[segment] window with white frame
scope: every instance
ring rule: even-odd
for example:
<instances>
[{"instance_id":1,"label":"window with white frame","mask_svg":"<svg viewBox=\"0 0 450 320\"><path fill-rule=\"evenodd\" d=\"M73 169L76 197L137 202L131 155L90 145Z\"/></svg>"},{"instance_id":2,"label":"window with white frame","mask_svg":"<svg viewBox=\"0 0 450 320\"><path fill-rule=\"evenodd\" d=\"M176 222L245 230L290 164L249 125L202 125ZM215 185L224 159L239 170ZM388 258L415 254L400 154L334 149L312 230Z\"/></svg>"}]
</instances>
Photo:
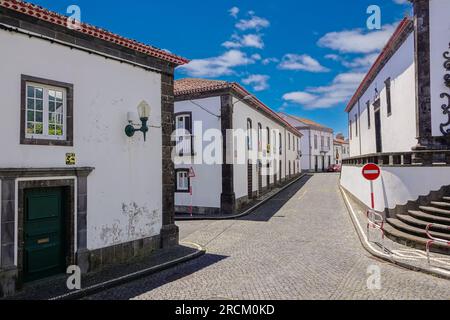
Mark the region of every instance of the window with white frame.
<instances>
[{"instance_id":1,"label":"window with white frame","mask_svg":"<svg viewBox=\"0 0 450 320\"><path fill-rule=\"evenodd\" d=\"M181 113L175 115L176 131L177 142L176 145L177 150L177 154L181 156L186 155L192 155L193 153L192 125L192 117L191 113Z\"/></svg>"},{"instance_id":2,"label":"window with white frame","mask_svg":"<svg viewBox=\"0 0 450 320\"><path fill-rule=\"evenodd\" d=\"M190 183L189 170L185 169L180 169L176 171L176 192L189 192L190 190Z\"/></svg>"},{"instance_id":3,"label":"window with white frame","mask_svg":"<svg viewBox=\"0 0 450 320\"><path fill-rule=\"evenodd\" d=\"M20 144L37 145L68 146L73 146L73 107L74 88L73 84L25 75L21 75L21 93L20 116Z\"/></svg>"},{"instance_id":4,"label":"window with white frame","mask_svg":"<svg viewBox=\"0 0 450 320\"><path fill-rule=\"evenodd\" d=\"M66 120L67 98L66 90L63 88L54 87L35 83L26 83L26 111L25 115L26 129L26 138L32 139L66 140Z\"/></svg>"}]
</instances>

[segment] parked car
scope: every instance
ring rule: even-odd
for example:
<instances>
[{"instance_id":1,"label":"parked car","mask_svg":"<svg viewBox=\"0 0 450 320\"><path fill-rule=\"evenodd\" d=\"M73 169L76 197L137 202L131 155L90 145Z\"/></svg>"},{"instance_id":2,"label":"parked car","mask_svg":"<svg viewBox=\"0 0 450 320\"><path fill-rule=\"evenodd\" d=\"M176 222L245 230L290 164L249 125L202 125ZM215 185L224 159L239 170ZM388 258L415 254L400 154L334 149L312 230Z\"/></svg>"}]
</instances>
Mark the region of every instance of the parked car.
<instances>
[{"instance_id":1,"label":"parked car","mask_svg":"<svg viewBox=\"0 0 450 320\"><path fill-rule=\"evenodd\" d=\"M341 165L337 164L332 164L334 165L330 165L327 171L330 172L341 172Z\"/></svg>"}]
</instances>

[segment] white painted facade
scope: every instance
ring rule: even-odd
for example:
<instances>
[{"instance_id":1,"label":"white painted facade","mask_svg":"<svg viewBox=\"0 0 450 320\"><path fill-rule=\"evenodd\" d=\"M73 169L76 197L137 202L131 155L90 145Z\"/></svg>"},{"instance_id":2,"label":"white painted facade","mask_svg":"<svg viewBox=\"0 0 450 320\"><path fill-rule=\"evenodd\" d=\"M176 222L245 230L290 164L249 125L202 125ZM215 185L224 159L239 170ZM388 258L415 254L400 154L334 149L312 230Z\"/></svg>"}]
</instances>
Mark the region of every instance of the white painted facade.
<instances>
[{"instance_id":1,"label":"white painted facade","mask_svg":"<svg viewBox=\"0 0 450 320\"><path fill-rule=\"evenodd\" d=\"M175 192L175 207L177 212L186 213L192 206L194 213L208 214L212 209L214 213L221 209L222 180L222 159L223 149L221 135L222 126L221 119L221 96L207 97L193 100L175 101L175 118L179 114L192 113L192 134L194 138L194 156L175 156L175 170L183 169L187 170L193 168L196 177L190 178L190 184L193 192ZM247 133L247 120L251 119L253 132L252 140L254 151L257 147L257 132L260 123L263 131L262 140L263 151L267 145L266 134L267 127L271 130L272 135L270 143L272 150L279 151L279 133L282 138L282 153L276 161L275 171L279 169L279 161L282 160L281 179L289 177L289 162L291 170L291 178L302 171L298 153L301 138L299 133L295 134L290 130L286 130L286 125L282 125L243 101L233 97L233 114L232 119L234 132ZM233 159L233 187L236 200L240 200L248 196L248 169L249 153L245 152L245 160L239 157L238 152L247 148L245 137L240 140L236 139L234 144L228 147L227 152ZM213 144L217 151L216 156L219 161L213 164L204 162L205 158L199 157L200 154L209 155ZM253 167L252 192L258 192L258 182L257 165L255 161ZM262 178L262 189L267 187L267 178L264 174ZM270 178L270 185L275 183L273 174ZM276 129L276 143L273 142L275 132Z\"/></svg>"},{"instance_id":2,"label":"white painted facade","mask_svg":"<svg viewBox=\"0 0 450 320\"><path fill-rule=\"evenodd\" d=\"M334 144L334 164L336 164L341 165L343 160L349 158L350 156L350 150L349 143L343 143L335 141Z\"/></svg>"},{"instance_id":3,"label":"white painted facade","mask_svg":"<svg viewBox=\"0 0 450 320\"><path fill-rule=\"evenodd\" d=\"M301 147L300 147L302 156L301 159L302 170L318 172L327 170L330 165L334 164L334 152L333 143L334 139L333 130L328 128L311 125L296 118L283 113L278 114L300 131L303 136L301 140Z\"/></svg>"},{"instance_id":4,"label":"white painted facade","mask_svg":"<svg viewBox=\"0 0 450 320\"><path fill-rule=\"evenodd\" d=\"M393 209L398 205L404 205L411 201L416 201L421 196L426 196L432 191L438 191L444 186L449 185L450 167L410 167L382 167L381 176L378 180L374 181L375 210L383 212L387 209ZM370 186L370 182L364 179L362 175L362 168L357 166L343 166L341 177L341 186L343 187L368 207L371 207Z\"/></svg>"},{"instance_id":5,"label":"white painted facade","mask_svg":"<svg viewBox=\"0 0 450 320\"><path fill-rule=\"evenodd\" d=\"M233 125L235 129L247 130L247 120L251 119L253 131L257 129L260 123L264 133L268 128L277 132L275 135L277 140L275 144L273 141L273 133L269 143L275 150L277 159L275 160L276 164L274 168L277 176L279 168L279 160L283 164L280 171L281 179L300 173L302 169L298 151L302 139L299 135L295 135L284 126L266 116L244 102L234 98L233 102L235 105L233 115ZM237 199L248 196L248 187L247 172L248 168L246 164L236 164L234 167L234 188ZM257 165L253 163L253 177L252 186L253 192L258 192L258 184ZM268 145L267 134L262 134L262 139L263 153L264 151L264 146ZM268 187L267 182L267 176L262 176L262 188ZM280 155L278 151L280 132L281 134L282 154ZM253 136L253 148L257 149L257 137ZM270 175L269 180L270 184L274 184L275 175ZM235 146L235 152L238 150ZM291 170L289 173L289 167Z\"/></svg>"},{"instance_id":6,"label":"white painted facade","mask_svg":"<svg viewBox=\"0 0 450 320\"><path fill-rule=\"evenodd\" d=\"M387 63L372 82L369 87L349 112L349 134L351 157L369 154L377 153L376 144L374 101L376 98L376 88L379 93L381 126L382 148L382 152L398 152L409 151L417 144L416 135L416 111L415 78L414 47L414 35L412 32L403 44ZM391 80L391 99L392 113L388 116L387 105L387 93L385 82L389 77ZM369 118L367 106L367 101L370 101L370 128L369 125Z\"/></svg>"},{"instance_id":7,"label":"white painted facade","mask_svg":"<svg viewBox=\"0 0 450 320\"><path fill-rule=\"evenodd\" d=\"M161 75L144 69L47 41L11 32L0 30L0 61L3 61L0 74L0 91L2 98L2 115L0 119L0 144L2 148L0 168L66 168L65 157L66 153L76 153L76 167L95 167L88 180L87 229L87 248L92 250L159 234L162 226L162 138L160 128L151 128L145 143L141 133L130 139L124 133L128 112L136 112L137 105L143 100L147 101L151 107L150 125L161 126ZM74 147L20 145L21 75L26 75L74 84Z\"/></svg>"},{"instance_id":8,"label":"white painted facade","mask_svg":"<svg viewBox=\"0 0 450 320\"><path fill-rule=\"evenodd\" d=\"M221 102L220 97L211 97L209 98L195 100L195 103L204 107L208 112L189 101L179 101L175 103L175 114L187 112L191 112L193 125L194 147L194 159L190 156L181 157L179 160L187 162L180 165L176 165L176 169L194 169L195 176L189 180L192 187L192 194L179 192L175 192L175 206L190 206L191 204L199 207L220 208L221 195L222 191L222 164L202 164L202 156L207 146L211 144L208 138L208 134L207 130L210 129L217 131L221 131L221 121L219 117L221 113ZM219 140L218 156L221 160L222 150L222 144ZM207 139L199 139L203 137Z\"/></svg>"}]
</instances>

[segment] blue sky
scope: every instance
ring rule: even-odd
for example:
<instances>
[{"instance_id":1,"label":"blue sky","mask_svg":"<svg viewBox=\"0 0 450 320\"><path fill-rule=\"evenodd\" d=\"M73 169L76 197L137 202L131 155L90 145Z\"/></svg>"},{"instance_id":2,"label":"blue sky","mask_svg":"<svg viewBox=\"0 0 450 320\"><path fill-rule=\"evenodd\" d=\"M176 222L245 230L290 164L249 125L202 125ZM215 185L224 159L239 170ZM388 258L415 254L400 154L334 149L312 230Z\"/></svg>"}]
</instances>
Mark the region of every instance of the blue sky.
<instances>
[{"instance_id":1,"label":"blue sky","mask_svg":"<svg viewBox=\"0 0 450 320\"><path fill-rule=\"evenodd\" d=\"M192 60L191 64L177 70L176 77L201 77L241 82L272 109L305 117L331 127L337 132L347 133L347 117L344 111L347 102L377 54L392 33L396 25L411 9L406 0L347 0L343 1L329 0L304 1L294 0L235 0L193 0L189 1L129 0L125 2L102 0L33 0L32 2L58 12L65 14L68 6L75 4L81 8L81 20L157 47L165 49ZM366 23L369 16L366 12L369 5L378 5L381 9L382 29L373 31L367 30Z\"/></svg>"}]
</instances>

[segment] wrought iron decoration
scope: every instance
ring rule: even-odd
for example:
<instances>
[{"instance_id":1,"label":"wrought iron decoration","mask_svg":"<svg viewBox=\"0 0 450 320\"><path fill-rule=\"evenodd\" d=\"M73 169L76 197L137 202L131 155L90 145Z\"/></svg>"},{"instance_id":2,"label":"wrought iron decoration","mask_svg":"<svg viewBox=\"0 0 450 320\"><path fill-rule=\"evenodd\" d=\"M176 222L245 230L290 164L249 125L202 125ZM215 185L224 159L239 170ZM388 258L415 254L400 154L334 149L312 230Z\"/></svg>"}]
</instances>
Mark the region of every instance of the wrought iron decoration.
<instances>
[{"instance_id":1,"label":"wrought iron decoration","mask_svg":"<svg viewBox=\"0 0 450 320\"><path fill-rule=\"evenodd\" d=\"M443 104L442 106L443 114L448 116L448 120L447 122L440 125L440 129L444 136L450 136L450 129L446 127L450 126L450 94L444 92L440 96L442 99L447 98L447 104ZM444 68L446 71L446 73L444 76L444 82L447 87L450 88L450 73L447 73L448 72L450 72L450 50L445 52L444 52L443 56L445 60L444 64ZM449 43L449 47L450 49L450 45Z\"/></svg>"}]
</instances>

